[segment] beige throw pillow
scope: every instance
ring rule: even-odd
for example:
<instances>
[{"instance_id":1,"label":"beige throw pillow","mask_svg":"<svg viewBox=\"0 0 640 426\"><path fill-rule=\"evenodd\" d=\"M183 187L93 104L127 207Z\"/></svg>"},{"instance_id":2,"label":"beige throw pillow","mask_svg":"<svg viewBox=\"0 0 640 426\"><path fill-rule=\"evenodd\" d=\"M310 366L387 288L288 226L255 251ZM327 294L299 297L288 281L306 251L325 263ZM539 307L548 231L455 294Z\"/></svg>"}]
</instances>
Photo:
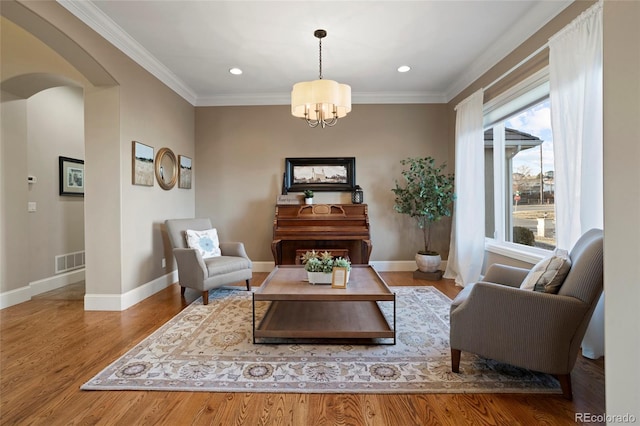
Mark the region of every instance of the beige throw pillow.
<instances>
[{"instance_id":1,"label":"beige throw pillow","mask_svg":"<svg viewBox=\"0 0 640 426\"><path fill-rule=\"evenodd\" d=\"M565 250L556 249L552 256L543 259L532 268L523 281L520 287L523 289L556 294L559 290L571 267L571 261L567 251Z\"/></svg>"},{"instance_id":2,"label":"beige throw pillow","mask_svg":"<svg viewBox=\"0 0 640 426\"><path fill-rule=\"evenodd\" d=\"M221 251L219 247L219 241L216 228L202 231L190 230L186 230L186 236L187 244L189 248L197 249L201 254L204 259L221 256Z\"/></svg>"}]
</instances>

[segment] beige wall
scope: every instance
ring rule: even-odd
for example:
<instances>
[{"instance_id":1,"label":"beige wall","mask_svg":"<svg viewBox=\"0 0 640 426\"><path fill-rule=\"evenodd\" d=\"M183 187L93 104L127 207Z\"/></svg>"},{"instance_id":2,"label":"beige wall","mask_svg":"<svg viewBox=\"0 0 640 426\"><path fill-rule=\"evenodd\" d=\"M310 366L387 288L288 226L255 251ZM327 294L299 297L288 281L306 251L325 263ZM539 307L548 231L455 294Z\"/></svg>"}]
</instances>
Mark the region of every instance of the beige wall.
<instances>
[{"instance_id":1,"label":"beige wall","mask_svg":"<svg viewBox=\"0 0 640 426\"><path fill-rule=\"evenodd\" d=\"M421 248L421 236L412 220L393 211L393 193L394 181L401 178L401 159L412 156L433 156L439 161L445 161L449 155L445 105L424 105L354 105L351 113L332 128L309 128L304 121L291 117L289 106L217 107L196 107L196 159L194 165L195 176L198 183L196 194L196 215L210 217L219 229L222 239L244 241L249 254L256 261L273 261L270 249L276 196L280 194L286 157L356 157L356 183L363 187L365 203L369 205L369 211L373 248L371 260L385 261L413 259L417 250ZM444 260L448 252L449 231L447 218L436 229L433 239L435 248L443 252ZM350 202L350 193L316 193L316 202Z\"/></svg>"},{"instance_id":2,"label":"beige wall","mask_svg":"<svg viewBox=\"0 0 640 426\"><path fill-rule=\"evenodd\" d=\"M638 120L640 116L640 29L640 2L605 1L603 10L604 36L604 204L605 237L604 241L605 283L605 333L606 413L610 415L632 414L639 422L640 410L638 403L640 399L640 301L640 209L640 145L638 141Z\"/></svg>"},{"instance_id":3,"label":"beige wall","mask_svg":"<svg viewBox=\"0 0 640 426\"><path fill-rule=\"evenodd\" d=\"M21 169L20 176L23 188L27 173L39 179L36 183L27 185L28 200L37 204L37 211L26 214L26 207L22 205L22 214L28 215L29 231L29 281L32 282L53 276L55 272L54 256L84 250L84 197L59 196L59 170L58 157L62 156L84 160L84 106L82 89L75 87L57 87L42 91L30 97L27 101L27 156L28 166L26 175Z\"/></svg>"},{"instance_id":4,"label":"beige wall","mask_svg":"<svg viewBox=\"0 0 640 426\"><path fill-rule=\"evenodd\" d=\"M0 292L10 291L27 285L29 281L28 270L28 237L28 217L25 212L28 200L27 186L24 178L27 167L27 124L26 119L27 103L25 99L18 98L6 92L1 92L2 101L0 105L1 116L0 155L1 198L0 203L0 230L1 234L0 245ZM22 143L11 143L11 141L22 141Z\"/></svg>"}]
</instances>

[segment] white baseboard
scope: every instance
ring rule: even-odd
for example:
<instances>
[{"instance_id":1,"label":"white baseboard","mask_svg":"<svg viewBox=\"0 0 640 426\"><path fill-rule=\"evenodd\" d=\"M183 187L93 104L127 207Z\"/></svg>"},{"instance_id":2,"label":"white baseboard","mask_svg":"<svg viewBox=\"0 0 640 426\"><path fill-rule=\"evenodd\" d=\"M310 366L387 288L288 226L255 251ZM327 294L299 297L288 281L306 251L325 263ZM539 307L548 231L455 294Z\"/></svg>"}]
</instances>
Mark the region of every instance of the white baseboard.
<instances>
[{"instance_id":1,"label":"white baseboard","mask_svg":"<svg viewBox=\"0 0 640 426\"><path fill-rule=\"evenodd\" d=\"M32 282L27 286L6 292L0 293L0 310L30 300L33 296L63 287L67 285L81 281L85 279L85 269L83 268Z\"/></svg>"},{"instance_id":2,"label":"white baseboard","mask_svg":"<svg viewBox=\"0 0 640 426\"><path fill-rule=\"evenodd\" d=\"M412 261L370 261L369 263L376 271L380 272L403 271L413 271L416 269L416 265L415 261L411 260Z\"/></svg>"},{"instance_id":3,"label":"white baseboard","mask_svg":"<svg viewBox=\"0 0 640 426\"><path fill-rule=\"evenodd\" d=\"M84 301L84 307L86 311L122 311L138 303L178 281L178 271L174 271L138 287L123 294L85 294ZM64 286L84 279L85 270L81 269L34 282L27 286L0 294L0 310L29 300L32 296ZM408 261L370 261L370 265L380 272L407 271L416 271L416 265L414 260ZM268 261L253 262L253 272L271 272L274 267L274 262ZM447 260L441 262L441 269L445 271Z\"/></svg>"},{"instance_id":4,"label":"white baseboard","mask_svg":"<svg viewBox=\"0 0 640 426\"><path fill-rule=\"evenodd\" d=\"M40 280L32 282L29 284L32 290L32 296L63 287L70 284L85 280L85 268L82 268Z\"/></svg>"},{"instance_id":5,"label":"white baseboard","mask_svg":"<svg viewBox=\"0 0 640 426\"><path fill-rule=\"evenodd\" d=\"M84 303L85 311L123 311L162 290L174 283L178 281L178 273L175 269L174 271L133 289L123 294L85 294Z\"/></svg>"},{"instance_id":6,"label":"white baseboard","mask_svg":"<svg viewBox=\"0 0 640 426\"><path fill-rule=\"evenodd\" d=\"M31 300L31 290L30 286L25 286L20 288L1 293L0 294L0 309L4 309L8 307L16 305Z\"/></svg>"},{"instance_id":7,"label":"white baseboard","mask_svg":"<svg viewBox=\"0 0 640 426\"><path fill-rule=\"evenodd\" d=\"M410 260L408 261L371 261L368 263L380 272L405 271L415 271L417 268L415 260ZM262 262L253 262L253 272L270 272L274 267L274 262L260 261ZM446 269L447 261L443 260L439 268L444 271Z\"/></svg>"}]
</instances>

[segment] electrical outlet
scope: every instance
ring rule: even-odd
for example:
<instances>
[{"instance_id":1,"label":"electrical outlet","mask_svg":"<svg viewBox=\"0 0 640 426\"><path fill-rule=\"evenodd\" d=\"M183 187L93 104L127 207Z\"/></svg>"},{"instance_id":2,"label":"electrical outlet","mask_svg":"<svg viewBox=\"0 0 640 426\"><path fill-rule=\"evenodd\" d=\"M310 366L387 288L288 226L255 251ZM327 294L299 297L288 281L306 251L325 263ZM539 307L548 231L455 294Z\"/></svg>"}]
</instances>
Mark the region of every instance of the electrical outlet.
<instances>
[{"instance_id":1,"label":"electrical outlet","mask_svg":"<svg viewBox=\"0 0 640 426\"><path fill-rule=\"evenodd\" d=\"M167 267L166 266L166 259L164 258L162 258L162 263L161 261L162 267L163 268Z\"/></svg>"}]
</instances>

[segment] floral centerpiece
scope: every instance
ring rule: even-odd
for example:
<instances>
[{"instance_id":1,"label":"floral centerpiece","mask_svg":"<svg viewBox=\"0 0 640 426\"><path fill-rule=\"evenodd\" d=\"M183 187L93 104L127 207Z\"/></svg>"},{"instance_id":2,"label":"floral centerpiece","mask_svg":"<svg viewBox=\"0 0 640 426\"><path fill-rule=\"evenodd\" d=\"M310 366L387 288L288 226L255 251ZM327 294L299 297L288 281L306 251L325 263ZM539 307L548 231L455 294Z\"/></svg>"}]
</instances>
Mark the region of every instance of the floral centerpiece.
<instances>
[{"instance_id":1,"label":"floral centerpiece","mask_svg":"<svg viewBox=\"0 0 640 426\"><path fill-rule=\"evenodd\" d=\"M331 252L327 251L319 253L314 250L308 252L301 256L301 260L307 273L310 284L331 284L332 280L333 267L342 267L347 269L347 282L349 279L349 275L351 267L350 261L341 257L334 258Z\"/></svg>"}]
</instances>

